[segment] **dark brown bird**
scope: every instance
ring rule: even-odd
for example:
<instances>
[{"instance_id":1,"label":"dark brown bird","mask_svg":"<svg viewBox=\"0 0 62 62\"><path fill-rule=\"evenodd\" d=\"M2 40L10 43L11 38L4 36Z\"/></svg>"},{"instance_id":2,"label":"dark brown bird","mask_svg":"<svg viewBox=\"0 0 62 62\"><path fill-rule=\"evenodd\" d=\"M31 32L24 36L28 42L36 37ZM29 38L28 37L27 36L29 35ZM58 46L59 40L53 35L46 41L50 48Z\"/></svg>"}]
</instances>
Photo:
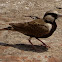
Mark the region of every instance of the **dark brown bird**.
<instances>
[{"instance_id":1,"label":"dark brown bird","mask_svg":"<svg viewBox=\"0 0 62 62\"><path fill-rule=\"evenodd\" d=\"M26 17L30 17L34 19L34 20L30 22L20 23L10 23L9 25L13 26L11 27L10 27L2 29L0 30L14 30L22 33L26 35L30 36L29 41L32 45L34 49L36 49L32 43L31 40L32 37L34 37L43 43L43 44L46 48L48 46L38 38L46 38L52 35L55 30L56 30L57 26L55 21L58 17L62 17L61 13L60 15L57 11L55 11L49 10L51 11L47 11L44 16L42 20L41 18L34 16L24 16Z\"/></svg>"}]
</instances>

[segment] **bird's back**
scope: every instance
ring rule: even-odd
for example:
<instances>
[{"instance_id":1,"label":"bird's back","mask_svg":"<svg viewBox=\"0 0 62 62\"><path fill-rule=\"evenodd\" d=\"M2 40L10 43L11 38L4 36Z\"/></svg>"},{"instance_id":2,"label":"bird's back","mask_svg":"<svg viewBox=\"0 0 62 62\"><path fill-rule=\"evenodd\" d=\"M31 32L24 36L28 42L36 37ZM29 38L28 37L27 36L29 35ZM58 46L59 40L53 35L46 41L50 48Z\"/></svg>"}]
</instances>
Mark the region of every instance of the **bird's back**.
<instances>
[{"instance_id":1,"label":"bird's back","mask_svg":"<svg viewBox=\"0 0 62 62\"><path fill-rule=\"evenodd\" d=\"M36 19L38 20L34 20L30 22L20 23L10 23L10 24L14 29L15 30L23 33L24 34L35 37L41 37L49 33L48 27L44 24L46 24L43 19Z\"/></svg>"}]
</instances>

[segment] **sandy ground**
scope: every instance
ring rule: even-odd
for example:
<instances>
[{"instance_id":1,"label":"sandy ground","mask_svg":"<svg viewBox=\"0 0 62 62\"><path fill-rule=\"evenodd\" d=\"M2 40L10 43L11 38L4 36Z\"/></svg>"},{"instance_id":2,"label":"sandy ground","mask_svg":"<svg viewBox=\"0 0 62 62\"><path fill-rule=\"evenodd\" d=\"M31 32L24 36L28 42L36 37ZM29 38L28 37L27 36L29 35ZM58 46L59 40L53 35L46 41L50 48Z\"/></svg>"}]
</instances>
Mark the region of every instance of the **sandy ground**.
<instances>
[{"instance_id":1,"label":"sandy ground","mask_svg":"<svg viewBox=\"0 0 62 62\"><path fill-rule=\"evenodd\" d=\"M34 38L32 38L32 41L35 46L36 47L41 51L36 51L32 49L32 47L28 41L29 36L27 36L19 32L13 31L0 31L0 62L62 62L62 20L61 20L62 18L58 18L56 21L57 25L57 28L53 35L48 38L40 38L41 40L51 47L51 48L46 49L42 47L40 42ZM5 27L9 26L8 23L15 22L13 23L18 23L27 22L33 20L30 18L25 17L22 15L32 15L37 16L41 18L43 17L46 11L51 10L56 10L60 13L62 13L62 9L57 9L56 7L60 7L62 8L62 1L60 0L53 0L55 1L51 0L0 0L0 29Z\"/></svg>"}]
</instances>

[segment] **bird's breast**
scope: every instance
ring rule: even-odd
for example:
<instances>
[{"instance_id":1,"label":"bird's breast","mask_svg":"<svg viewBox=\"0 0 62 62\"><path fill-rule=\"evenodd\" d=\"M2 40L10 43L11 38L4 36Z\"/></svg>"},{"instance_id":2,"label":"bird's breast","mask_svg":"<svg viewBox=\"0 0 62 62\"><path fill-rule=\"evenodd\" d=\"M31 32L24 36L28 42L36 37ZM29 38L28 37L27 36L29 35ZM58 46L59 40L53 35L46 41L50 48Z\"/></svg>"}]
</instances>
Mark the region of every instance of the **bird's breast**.
<instances>
[{"instance_id":1,"label":"bird's breast","mask_svg":"<svg viewBox=\"0 0 62 62\"><path fill-rule=\"evenodd\" d=\"M52 28L52 24L48 23L47 23L44 25L48 28L49 32L50 32Z\"/></svg>"}]
</instances>

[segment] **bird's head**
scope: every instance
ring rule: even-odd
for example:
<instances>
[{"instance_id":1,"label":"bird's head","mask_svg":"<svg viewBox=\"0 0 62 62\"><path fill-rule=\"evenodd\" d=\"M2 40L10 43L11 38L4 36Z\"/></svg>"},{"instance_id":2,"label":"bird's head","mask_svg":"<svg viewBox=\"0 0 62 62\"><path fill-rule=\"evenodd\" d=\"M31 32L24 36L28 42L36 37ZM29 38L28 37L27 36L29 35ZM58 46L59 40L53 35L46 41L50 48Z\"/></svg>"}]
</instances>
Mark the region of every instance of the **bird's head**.
<instances>
[{"instance_id":1,"label":"bird's head","mask_svg":"<svg viewBox=\"0 0 62 62\"><path fill-rule=\"evenodd\" d=\"M62 17L62 14L60 14L56 11L55 11L49 10L51 11L47 11L44 16L43 18L45 22L50 23L54 23L55 21L58 17Z\"/></svg>"}]
</instances>

